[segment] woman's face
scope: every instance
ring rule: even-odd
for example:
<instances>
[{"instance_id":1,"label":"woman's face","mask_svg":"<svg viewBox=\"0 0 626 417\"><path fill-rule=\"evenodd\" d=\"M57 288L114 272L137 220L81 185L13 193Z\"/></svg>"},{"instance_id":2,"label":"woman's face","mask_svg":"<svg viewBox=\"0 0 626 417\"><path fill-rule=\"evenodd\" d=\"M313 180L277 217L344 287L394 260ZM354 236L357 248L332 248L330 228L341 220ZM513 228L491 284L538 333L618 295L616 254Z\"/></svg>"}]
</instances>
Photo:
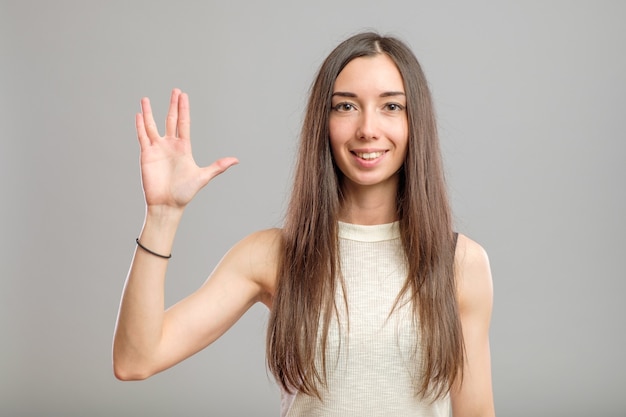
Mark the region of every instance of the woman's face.
<instances>
[{"instance_id":1,"label":"woman's face","mask_svg":"<svg viewBox=\"0 0 626 417\"><path fill-rule=\"evenodd\" d=\"M355 186L396 185L398 172L404 162L407 150L408 134L408 125L406 109L406 98L402 76L393 61L385 53L370 57L360 57L349 62L339 74L334 84L331 113L329 119L330 143L334 160L344 176L344 186Z\"/></svg>"}]
</instances>

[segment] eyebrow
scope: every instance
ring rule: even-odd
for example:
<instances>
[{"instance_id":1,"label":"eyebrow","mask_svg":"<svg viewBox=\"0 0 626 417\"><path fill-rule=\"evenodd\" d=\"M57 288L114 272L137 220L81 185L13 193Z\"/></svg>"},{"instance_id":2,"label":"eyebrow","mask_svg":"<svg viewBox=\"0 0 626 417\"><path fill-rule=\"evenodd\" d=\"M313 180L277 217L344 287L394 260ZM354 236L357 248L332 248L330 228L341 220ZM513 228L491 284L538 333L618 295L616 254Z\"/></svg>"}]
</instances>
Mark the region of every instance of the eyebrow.
<instances>
[{"instance_id":1,"label":"eyebrow","mask_svg":"<svg viewBox=\"0 0 626 417\"><path fill-rule=\"evenodd\" d=\"M405 93L400 91L387 91L389 92L385 92L381 93L379 97L386 97L401 96L405 96ZM336 96L345 97L355 98L359 97L355 94L350 92L342 92L338 91L340 92L333 92L332 97Z\"/></svg>"}]
</instances>

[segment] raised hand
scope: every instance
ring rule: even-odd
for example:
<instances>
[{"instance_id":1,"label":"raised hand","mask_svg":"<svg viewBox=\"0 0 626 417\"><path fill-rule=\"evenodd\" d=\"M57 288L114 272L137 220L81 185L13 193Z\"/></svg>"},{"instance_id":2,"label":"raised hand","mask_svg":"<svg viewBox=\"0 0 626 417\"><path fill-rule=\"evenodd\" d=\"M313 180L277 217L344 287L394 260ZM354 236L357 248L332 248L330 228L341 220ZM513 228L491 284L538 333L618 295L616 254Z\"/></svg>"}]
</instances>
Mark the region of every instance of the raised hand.
<instances>
[{"instance_id":1,"label":"raised hand","mask_svg":"<svg viewBox=\"0 0 626 417\"><path fill-rule=\"evenodd\" d=\"M142 183L147 207L164 207L182 209L189 203L199 190L207 184L210 180L238 162L236 158L231 157L219 159L207 167L199 167L193 159L190 142L190 112L188 95L175 88L171 95L170 104L166 120L165 136L160 136L153 117L149 99L144 97L141 101L142 112L136 115L136 128L141 150L141 167Z\"/></svg>"}]
</instances>

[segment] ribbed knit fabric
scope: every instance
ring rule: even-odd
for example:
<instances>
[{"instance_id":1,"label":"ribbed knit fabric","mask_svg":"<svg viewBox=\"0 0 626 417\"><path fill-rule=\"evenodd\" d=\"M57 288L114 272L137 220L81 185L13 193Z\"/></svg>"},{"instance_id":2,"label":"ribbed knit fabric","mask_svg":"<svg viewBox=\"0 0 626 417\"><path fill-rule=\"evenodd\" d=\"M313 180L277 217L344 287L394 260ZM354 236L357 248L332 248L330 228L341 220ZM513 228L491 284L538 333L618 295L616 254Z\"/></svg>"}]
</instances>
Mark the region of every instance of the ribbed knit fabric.
<instances>
[{"instance_id":1,"label":"ribbed knit fabric","mask_svg":"<svg viewBox=\"0 0 626 417\"><path fill-rule=\"evenodd\" d=\"M336 299L339 310L339 318L330 324L327 351L327 388L321 390L323 401L300 393L292 394L282 393L281 417L330 417L339 416L448 417L450 412L450 402L448 397L433 403L415 396L415 382L419 380L419 360L421 349L413 321L410 305L406 304L389 315L407 274L398 223L369 226L356 225L339 222L341 272L345 281L349 320L347 318L342 289L338 288Z\"/></svg>"}]
</instances>

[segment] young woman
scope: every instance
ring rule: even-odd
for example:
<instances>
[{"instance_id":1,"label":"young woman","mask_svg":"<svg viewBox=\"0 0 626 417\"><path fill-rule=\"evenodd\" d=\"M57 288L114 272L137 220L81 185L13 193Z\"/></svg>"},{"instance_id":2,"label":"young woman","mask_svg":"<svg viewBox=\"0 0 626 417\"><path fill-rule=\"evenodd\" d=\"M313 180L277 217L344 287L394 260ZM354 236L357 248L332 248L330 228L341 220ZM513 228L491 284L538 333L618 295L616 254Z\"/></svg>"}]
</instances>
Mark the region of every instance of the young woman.
<instances>
[{"instance_id":1,"label":"young woman","mask_svg":"<svg viewBox=\"0 0 626 417\"><path fill-rule=\"evenodd\" d=\"M189 104L187 95L175 89L172 93L164 137L158 133L147 97L142 100L142 113L135 117L141 152L141 173L147 208L145 220L123 294L115 333L113 354L115 375L122 380L144 379L187 358L215 341L257 301L270 308L267 342L267 363L282 390L282 416L449 416L494 416L488 328L492 307L492 280L485 250L468 238L454 233L445 188L433 106L424 74L410 49L398 39L363 32L342 42L325 60L312 87L302 131L294 184L284 227L254 233L232 247L200 289L164 312L164 279L170 251L184 208L204 185L238 161L225 157L202 169L192 158L189 136Z\"/></svg>"}]
</instances>

